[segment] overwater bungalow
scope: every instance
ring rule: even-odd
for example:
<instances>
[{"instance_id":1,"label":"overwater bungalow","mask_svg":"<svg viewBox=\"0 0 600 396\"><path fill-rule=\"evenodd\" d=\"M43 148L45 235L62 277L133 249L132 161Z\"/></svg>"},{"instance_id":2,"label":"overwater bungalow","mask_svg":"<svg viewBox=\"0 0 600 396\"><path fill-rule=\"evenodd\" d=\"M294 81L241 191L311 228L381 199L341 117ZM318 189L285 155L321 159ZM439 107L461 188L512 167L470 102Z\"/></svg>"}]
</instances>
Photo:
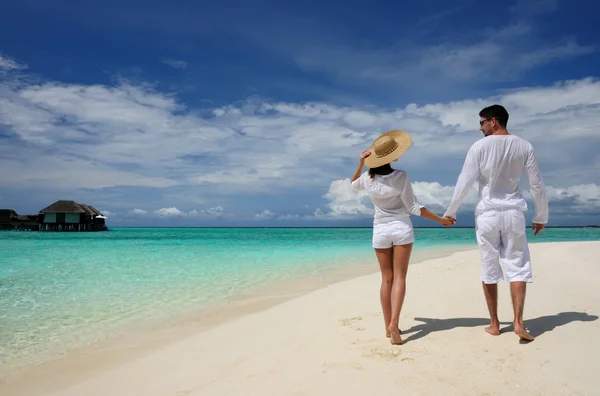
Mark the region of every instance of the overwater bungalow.
<instances>
[{"instance_id":1,"label":"overwater bungalow","mask_svg":"<svg viewBox=\"0 0 600 396\"><path fill-rule=\"evenodd\" d=\"M70 200L59 200L39 212L43 217L40 227L40 231L103 231L107 229L105 223L106 216L93 207Z\"/></svg>"},{"instance_id":2,"label":"overwater bungalow","mask_svg":"<svg viewBox=\"0 0 600 396\"><path fill-rule=\"evenodd\" d=\"M39 211L38 215L18 215L13 209L0 209L0 230L58 231L104 231L108 229L105 223L106 216L92 206L80 203L70 200L60 200Z\"/></svg>"}]
</instances>

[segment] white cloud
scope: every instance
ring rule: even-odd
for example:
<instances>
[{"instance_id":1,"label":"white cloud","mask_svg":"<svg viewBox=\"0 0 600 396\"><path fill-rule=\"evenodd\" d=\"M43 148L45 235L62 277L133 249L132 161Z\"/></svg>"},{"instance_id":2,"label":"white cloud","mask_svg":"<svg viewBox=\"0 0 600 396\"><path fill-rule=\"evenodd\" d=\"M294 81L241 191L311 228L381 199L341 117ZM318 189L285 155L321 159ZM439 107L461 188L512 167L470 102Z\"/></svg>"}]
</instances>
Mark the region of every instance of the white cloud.
<instances>
[{"instance_id":1,"label":"white cloud","mask_svg":"<svg viewBox=\"0 0 600 396\"><path fill-rule=\"evenodd\" d=\"M127 212L128 215L136 216L169 218L178 217L201 218L211 217L215 218L228 217L231 215L225 212L221 206L211 208L198 210L194 209L187 211L183 211L175 207L167 207L154 210L148 210L136 208Z\"/></svg>"},{"instance_id":2,"label":"white cloud","mask_svg":"<svg viewBox=\"0 0 600 396\"><path fill-rule=\"evenodd\" d=\"M529 132L533 127L536 131L544 129L546 138L557 139L570 138L571 134L551 132L563 132L562 125L558 128L554 127L547 131L549 125L536 129L535 124L549 119L552 123L559 122L565 119L572 121L573 113L579 111L585 112L582 122L575 123L573 127L584 130L584 136L596 136L596 128L600 127L600 118L594 117L588 117L587 110L594 111L596 105L600 105L600 80L592 78L587 79L558 82L550 86L520 88L508 91L502 94L483 99L457 101L441 104L431 104L420 106L412 104L407 105L404 111L425 117L439 120L443 126L455 127L457 132L471 132L479 127L474 122L473 115L477 115L483 107L495 103L502 103L510 112L509 129L525 129Z\"/></svg>"},{"instance_id":3,"label":"white cloud","mask_svg":"<svg viewBox=\"0 0 600 396\"><path fill-rule=\"evenodd\" d=\"M211 216L216 217L229 216L229 214L225 213L224 210L221 206L217 206L217 207L210 208L205 210L202 210L198 213L202 216Z\"/></svg>"},{"instance_id":4,"label":"white cloud","mask_svg":"<svg viewBox=\"0 0 600 396\"><path fill-rule=\"evenodd\" d=\"M133 209L128 212L128 213L132 215L145 215L149 212L147 211L142 209L136 208Z\"/></svg>"},{"instance_id":5,"label":"white cloud","mask_svg":"<svg viewBox=\"0 0 600 396\"><path fill-rule=\"evenodd\" d=\"M405 129L413 135L413 145L398 165L412 173L429 174L427 183L417 180L413 186L425 204L446 205L449 187L453 183L468 147L482 135L477 130L478 113L485 105L503 103L510 111L509 131L529 139L537 150L547 184L561 189L574 185L597 184L597 169L600 157L593 148L600 145L600 81L592 78L557 83L551 86L525 87L505 92L491 97L423 105L410 104L402 108L350 107L319 103L283 103L253 99L239 104L213 108L211 117L204 116L179 101L176 95L159 92L146 85L124 83L116 86L63 84L58 82L28 82L10 77L0 82L0 130L9 137L0 146L0 185L18 188L38 187L69 190L132 186L160 189L165 198L153 207L163 207L154 215L173 216L230 216L219 205L209 209L181 211L177 207L222 203L244 209L248 196L268 195L294 197L299 192L310 191L316 197L327 191L328 210L317 212L318 216L368 216L371 212L368 201L356 200L346 178L354 172L357 157L379 133L396 128ZM438 175L453 168L452 179L439 179ZM272 207L273 212L286 213L289 209Z\"/></svg>"},{"instance_id":6,"label":"white cloud","mask_svg":"<svg viewBox=\"0 0 600 396\"><path fill-rule=\"evenodd\" d=\"M155 215L156 214L162 217L182 216L186 216L186 214L175 207L172 207L168 208L162 208L155 211Z\"/></svg>"},{"instance_id":7,"label":"white cloud","mask_svg":"<svg viewBox=\"0 0 600 396\"><path fill-rule=\"evenodd\" d=\"M547 191L548 198L554 201L562 201L564 200L573 201L576 208L581 208L588 211L591 208L596 209L600 209L600 185L596 184L586 184L584 185L576 185L563 188L549 187Z\"/></svg>"},{"instance_id":8,"label":"white cloud","mask_svg":"<svg viewBox=\"0 0 600 396\"><path fill-rule=\"evenodd\" d=\"M163 58L162 63L167 65L173 68L180 69L186 69L188 65L188 62L182 60L174 59L164 59Z\"/></svg>"},{"instance_id":9,"label":"white cloud","mask_svg":"<svg viewBox=\"0 0 600 396\"><path fill-rule=\"evenodd\" d=\"M267 209L266 209L261 212L256 214L255 213L255 218L260 220L271 219L275 217L276 216L275 213L274 213Z\"/></svg>"},{"instance_id":10,"label":"white cloud","mask_svg":"<svg viewBox=\"0 0 600 396\"><path fill-rule=\"evenodd\" d=\"M485 105L497 102L505 103L511 112L510 129L523 134L540 147L555 147L552 143L571 137L594 138L600 126L600 82L591 78L544 87L515 90L496 97L420 106L410 104L403 109L360 109L313 103L301 104L264 102L214 109L220 116L213 118L203 118L188 110L171 95L161 94L146 87L127 84L114 87L72 85L49 83L15 88L9 85L0 86L0 119L20 139L28 144L27 161L8 146L2 167L16 171L5 173L8 182L24 185L31 183L93 188L128 185L164 187L180 185L222 185L225 193L244 192L272 192L276 182L289 187L329 182L331 174L323 173L322 169L339 167L342 161L354 157L365 148L379 132L399 127L410 131L414 135L413 164L431 163L432 158L460 158L477 136L477 113ZM50 147L60 147L60 157L39 155Z\"/></svg>"},{"instance_id":11,"label":"white cloud","mask_svg":"<svg viewBox=\"0 0 600 396\"><path fill-rule=\"evenodd\" d=\"M421 204L429 208L442 208L444 209L450 204L454 190L454 186L444 186L437 182L413 182L412 184L415 196L416 196ZM466 207L473 207L477 199L477 190L475 186L463 200L463 205Z\"/></svg>"},{"instance_id":12,"label":"white cloud","mask_svg":"<svg viewBox=\"0 0 600 396\"><path fill-rule=\"evenodd\" d=\"M351 217L367 217L373 214L372 206L368 206L362 201L367 202L368 196L364 191L352 189L349 177L346 179L333 181L330 186L329 190L324 196L328 201L329 212L324 212L319 208L315 213L315 217L334 217L338 218Z\"/></svg>"},{"instance_id":13,"label":"white cloud","mask_svg":"<svg viewBox=\"0 0 600 396\"><path fill-rule=\"evenodd\" d=\"M0 54L0 70L14 70L25 69L28 67L25 65L21 64L10 58L4 56Z\"/></svg>"}]
</instances>

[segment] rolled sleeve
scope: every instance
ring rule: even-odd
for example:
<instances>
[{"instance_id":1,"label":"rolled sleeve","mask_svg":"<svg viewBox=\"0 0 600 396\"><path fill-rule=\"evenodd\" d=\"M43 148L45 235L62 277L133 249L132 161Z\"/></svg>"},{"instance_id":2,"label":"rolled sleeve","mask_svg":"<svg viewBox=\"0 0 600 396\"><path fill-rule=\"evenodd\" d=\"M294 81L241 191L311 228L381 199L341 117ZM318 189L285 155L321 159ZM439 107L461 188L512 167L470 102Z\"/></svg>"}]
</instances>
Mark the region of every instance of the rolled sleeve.
<instances>
[{"instance_id":1,"label":"rolled sleeve","mask_svg":"<svg viewBox=\"0 0 600 396\"><path fill-rule=\"evenodd\" d=\"M419 203L415 195L409 178L406 173L404 181L402 188L401 197L404 205L410 213L417 216L421 216L421 210L424 206Z\"/></svg>"},{"instance_id":2,"label":"rolled sleeve","mask_svg":"<svg viewBox=\"0 0 600 396\"><path fill-rule=\"evenodd\" d=\"M351 182L351 187L356 190L364 190L364 188L365 188L363 179L364 173L359 177L355 181Z\"/></svg>"}]
</instances>

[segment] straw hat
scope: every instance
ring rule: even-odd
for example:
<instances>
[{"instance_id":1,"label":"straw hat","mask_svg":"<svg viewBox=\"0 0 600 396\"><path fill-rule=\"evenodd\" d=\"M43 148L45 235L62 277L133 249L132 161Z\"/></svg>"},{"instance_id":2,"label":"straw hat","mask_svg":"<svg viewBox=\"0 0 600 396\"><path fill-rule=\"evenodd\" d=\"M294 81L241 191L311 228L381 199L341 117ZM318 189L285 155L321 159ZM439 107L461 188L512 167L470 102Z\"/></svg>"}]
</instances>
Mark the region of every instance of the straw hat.
<instances>
[{"instance_id":1,"label":"straw hat","mask_svg":"<svg viewBox=\"0 0 600 396\"><path fill-rule=\"evenodd\" d=\"M390 163L400 157L410 146L412 141L412 137L409 133L399 130L391 130L379 136L374 142L368 150L372 153L364 159L365 166L369 168L375 168Z\"/></svg>"}]
</instances>

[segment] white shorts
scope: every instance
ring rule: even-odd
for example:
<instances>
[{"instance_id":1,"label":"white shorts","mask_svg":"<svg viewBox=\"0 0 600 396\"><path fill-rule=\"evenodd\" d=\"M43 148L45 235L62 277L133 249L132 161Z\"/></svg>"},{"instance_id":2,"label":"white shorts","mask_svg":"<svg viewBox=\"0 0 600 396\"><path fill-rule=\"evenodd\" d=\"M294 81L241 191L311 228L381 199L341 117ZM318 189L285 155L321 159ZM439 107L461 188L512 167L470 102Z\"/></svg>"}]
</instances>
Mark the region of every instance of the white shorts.
<instances>
[{"instance_id":1,"label":"white shorts","mask_svg":"<svg viewBox=\"0 0 600 396\"><path fill-rule=\"evenodd\" d=\"M406 245L414 242L414 235L412 223L409 221L394 220L386 223L381 223L374 225L373 230L372 246L377 249L388 248L397 245Z\"/></svg>"},{"instance_id":2,"label":"white shorts","mask_svg":"<svg viewBox=\"0 0 600 396\"><path fill-rule=\"evenodd\" d=\"M511 209L504 211L487 211L475 216L476 236L482 260L481 279L485 284L496 284L505 279L509 282L521 281L530 283L533 281L529 250L525 232L526 227L524 214L518 210ZM502 259L502 268L498 260Z\"/></svg>"}]
</instances>

